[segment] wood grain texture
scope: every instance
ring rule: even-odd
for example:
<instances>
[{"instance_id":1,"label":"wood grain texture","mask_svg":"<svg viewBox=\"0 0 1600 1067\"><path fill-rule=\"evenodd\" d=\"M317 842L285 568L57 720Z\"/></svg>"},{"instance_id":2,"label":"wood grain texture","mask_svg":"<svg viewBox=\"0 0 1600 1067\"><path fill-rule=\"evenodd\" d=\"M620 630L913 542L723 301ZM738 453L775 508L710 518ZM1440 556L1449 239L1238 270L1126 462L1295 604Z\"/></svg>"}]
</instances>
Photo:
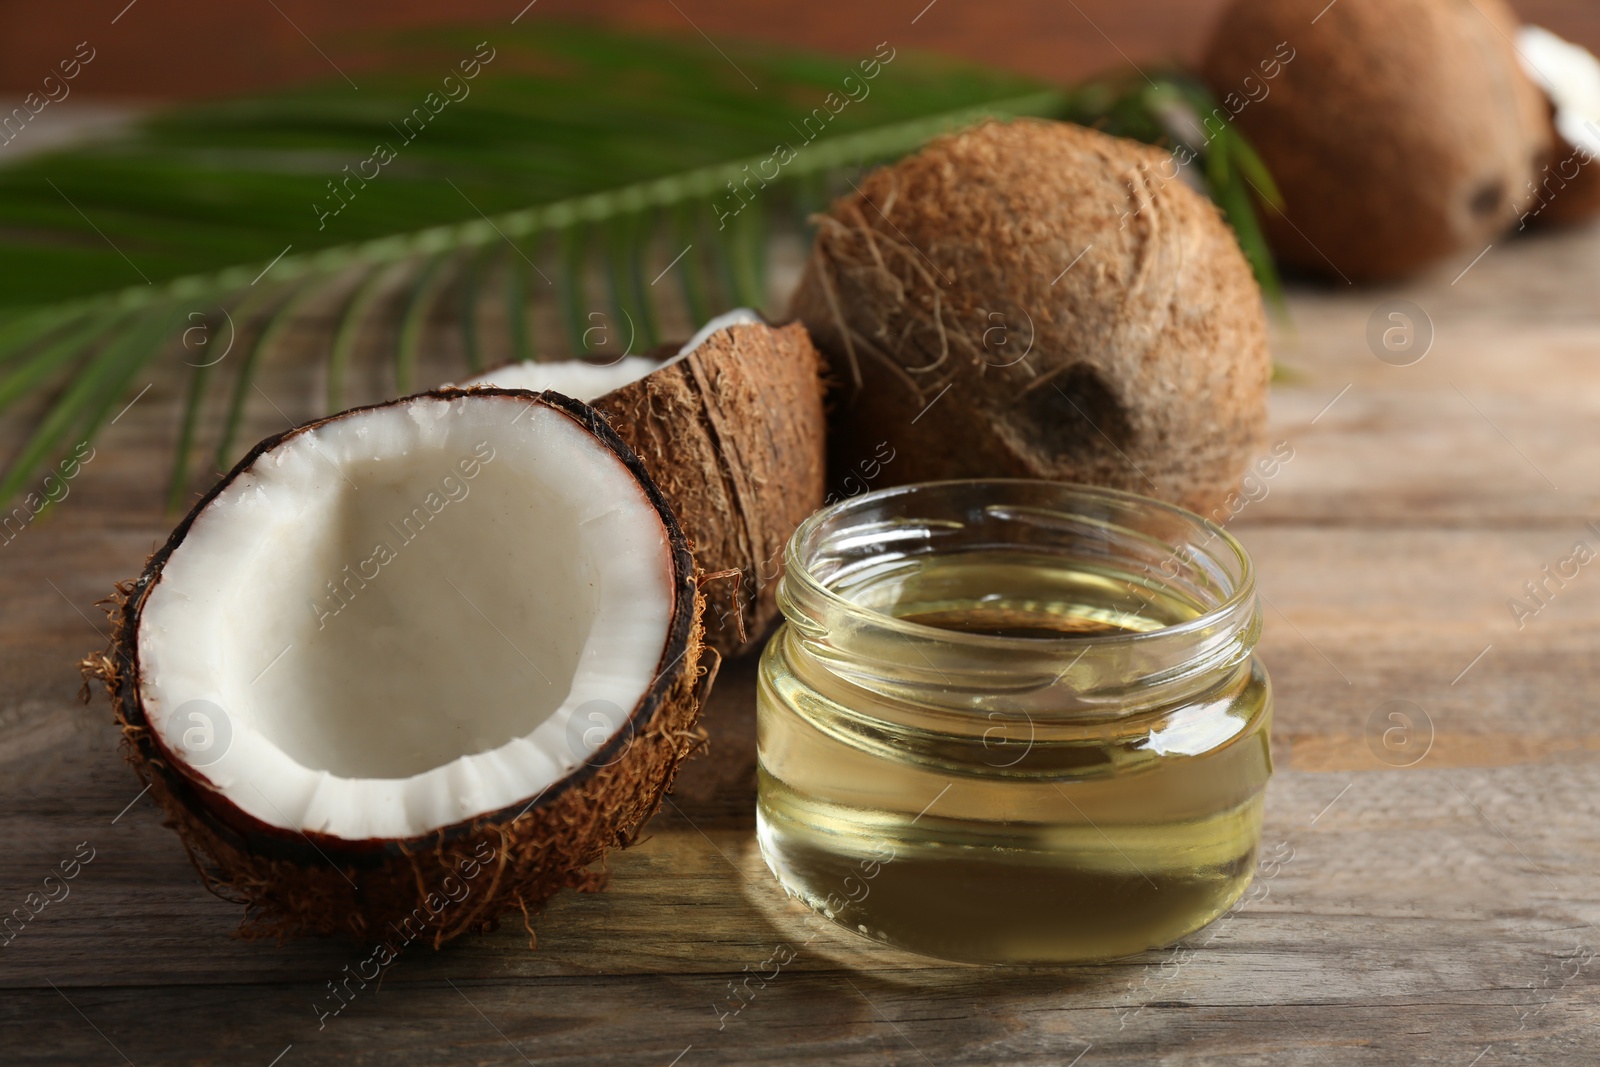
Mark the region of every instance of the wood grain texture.
<instances>
[{"instance_id":1,"label":"wood grain texture","mask_svg":"<svg viewBox=\"0 0 1600 1067\"><path fill-rule=\"evenodd\" d=\"M205 0L176 0L139 5L111 24L128 0L61 0L48 4L0 1L7 32L0 36L0 91L16 95L10 109L86 37L98 51L76 91L97 99L201 99L338 76L329 63L355 76L373 65L372 34L473 23L494 29L528 7L517 26L537 26L542 18L584 19L700 40L699 31L719 37L799 45L854 58L884 42L987 62L1062 84L1133 64L1147 66L1174 60L1194 62L1226 0L994 0L982 4L949 0L893 0L870 5L839 0L631 0L460 0L444 6L429 0L355 0L333 5L312 0L279 0L272 4L221 5ZM1593 48L1600 48L1600 10L1579 0L1521 0L1514 5L1521 16ZM708 44L708 62L720 62Z\"/></svg>"},{"instance_id":2,"label":"wood grain texture","mask_svg":"<svg viewBox=\"0 0 1600 1067\"><path fill-rule=\"evenodd\" d=\"M0 953L0 1062L10 1064L308 1064L1019 1064L1593 1064L1600 1035L1600 880L1599 570L1586 567L1520 628L1506 602L1581 539L1600 545L1600 468L1592 462L1600 410L1599 230L1500 244L1458 280L1464 261L1398 291L1298 290L1275 352L1292 379L1273 388L1273 439L1291 442L1295 456L1232 523L1258 560L1268 619L1262 651L1277 683L1276 773L1267 802L1266 863L1246 904L1176 948L1090 968L990 970L948 965L886 950L837 931L781 897L753 848L752 664L728 666L707 715L712 751L691 763L642 845L615 858L606 893L561 895L538 921L539 951L516 925L433 952L416 946L333 1016L327 988L371 949L334 940L248 945L230 938L238 909L205 893L176 840L117 756L106 704L79 705L74 660L102 640L94 601L138 568L172 523L157 510L182 382L176 359L157 370L150 391L108 432L64 503L0 549L0 912L19 906L84 841L95 856ZM1414 367L1388 367L1368 350L1367 325L1381 303L1411 299L1433 320L1434 346ZM254 419L261 434L308 413L319 386L309 345L268 365ZM1412 701L1431 726L1431 744L1412 767L1385 765L1372 718L1390 700ZM729 991L784 944L796 959L738 1003Z\"/></svg>"}]
</instances>

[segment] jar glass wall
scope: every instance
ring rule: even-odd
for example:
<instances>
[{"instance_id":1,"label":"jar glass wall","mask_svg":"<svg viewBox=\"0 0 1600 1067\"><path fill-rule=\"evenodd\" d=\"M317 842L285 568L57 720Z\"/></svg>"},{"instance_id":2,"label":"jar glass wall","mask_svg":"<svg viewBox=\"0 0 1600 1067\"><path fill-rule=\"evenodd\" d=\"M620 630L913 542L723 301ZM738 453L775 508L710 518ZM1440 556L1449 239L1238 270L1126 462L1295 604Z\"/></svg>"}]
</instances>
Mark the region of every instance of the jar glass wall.
<instances>
[{"instance_id":1,"label":"jar glass wall","mask_svg":"<svg viewBox=\"0 0 1600 1067\"><path fill-rule=\"evenodd\" d=\"M1032 480L915 485L863 495L818 513L799 528L789 545L779 599L786 621L762 654L758 698L758 838L765 861L790 893L829 918L874 939L930 955L977 962L1048 963L1112 958L1171 943L1220 916L1246 888L1254 870L1269 759L1270 689L1254 651L1261 624L1250 560L1234 537L1179 508L1120 492Z\"/></svg>"}]
</instances>

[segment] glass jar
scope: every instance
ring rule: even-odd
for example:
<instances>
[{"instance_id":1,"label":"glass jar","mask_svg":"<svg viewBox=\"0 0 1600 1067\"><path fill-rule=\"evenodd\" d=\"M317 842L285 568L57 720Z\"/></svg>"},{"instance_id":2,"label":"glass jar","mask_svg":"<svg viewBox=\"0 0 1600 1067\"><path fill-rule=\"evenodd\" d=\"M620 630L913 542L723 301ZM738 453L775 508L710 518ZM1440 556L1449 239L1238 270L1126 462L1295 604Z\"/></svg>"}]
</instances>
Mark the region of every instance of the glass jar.
<instances>
[{"instance_id":1,"label":"glass jar","mask_svg":"<svg viewBox=\"0 0 1600 1067\"><path fill-rule=\"evenodd\" d=\"M1261 626L1252 565L1242 546L1222 528L1182 509L1127 493L1056 483L1014 480L934 483L868 493L823 510L804 522L790 541L778 597L786 621L763 651L758 692L758 840L765 861L789 893L830 919L877 941L948 959L992 963L1055 963L1109 959L1172 943L1220 916L1244 891L1254 873L1269 766L1270 688L1254 652Z\"/></svg>"}]
</instances>

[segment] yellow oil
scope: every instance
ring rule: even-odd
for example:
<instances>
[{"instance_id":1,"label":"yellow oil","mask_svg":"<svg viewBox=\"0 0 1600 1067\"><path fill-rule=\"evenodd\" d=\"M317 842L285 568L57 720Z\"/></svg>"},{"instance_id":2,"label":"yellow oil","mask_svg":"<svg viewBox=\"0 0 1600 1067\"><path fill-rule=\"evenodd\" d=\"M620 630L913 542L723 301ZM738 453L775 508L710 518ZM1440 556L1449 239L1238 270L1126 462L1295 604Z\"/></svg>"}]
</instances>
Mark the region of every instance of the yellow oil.
<instances>
[{"instance_id":1,"label":"yellow oil","mask_svg":"<svg viewBox=\"0 0 1600 1067\"><path fill-rule=\"evenodd\" d=\"M1180 705L1100 718L1038 714L988 727L955 729L940 715L917 716L844 682L790 646L797 636L785 628L766 650L760 686L758 837L767 863L789 892L829 918L875 940L947 959L1008 963L1060 963L1116 958L1174 942L1222 915L1247 887L1255 866L1269 761L1270 694L1266 678L1252 659ZM1086 564L967 553L905 564L860 578L848 594L874 610L939 628L1024 639L1153 632L1197 616L1200 609L1160 585Z\"/></svg>"}]
</instances>

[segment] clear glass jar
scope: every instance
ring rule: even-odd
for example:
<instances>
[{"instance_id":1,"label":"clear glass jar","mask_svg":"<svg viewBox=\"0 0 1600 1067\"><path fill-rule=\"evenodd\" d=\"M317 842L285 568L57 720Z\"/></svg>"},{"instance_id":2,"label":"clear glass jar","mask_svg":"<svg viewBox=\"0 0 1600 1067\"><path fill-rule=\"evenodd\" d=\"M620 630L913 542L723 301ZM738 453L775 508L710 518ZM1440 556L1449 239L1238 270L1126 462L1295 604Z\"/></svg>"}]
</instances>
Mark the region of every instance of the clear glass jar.
<instances>
[{"instance_id":1,"label":"clear glass jar","mask_svg":"<svg viewBox=\"0 0 1600 1067\"><path fill-rule=\"evenodd\" d=\"M908 486L861 495L815 514L791 538L778 597L786 622L763 651L758 696L758 839L765 860L788 892L830 919L873 939L940 958L991 963L1056 963L1114 958L1174 942L1224 913L1246 888L1254 871L1269 764L1270 687L1253 651L1262 627L1250 559L1236 540L1218 526L1179 508L1121 492L1039 481L981 481Z\"/></svg>"}]
</instances>

